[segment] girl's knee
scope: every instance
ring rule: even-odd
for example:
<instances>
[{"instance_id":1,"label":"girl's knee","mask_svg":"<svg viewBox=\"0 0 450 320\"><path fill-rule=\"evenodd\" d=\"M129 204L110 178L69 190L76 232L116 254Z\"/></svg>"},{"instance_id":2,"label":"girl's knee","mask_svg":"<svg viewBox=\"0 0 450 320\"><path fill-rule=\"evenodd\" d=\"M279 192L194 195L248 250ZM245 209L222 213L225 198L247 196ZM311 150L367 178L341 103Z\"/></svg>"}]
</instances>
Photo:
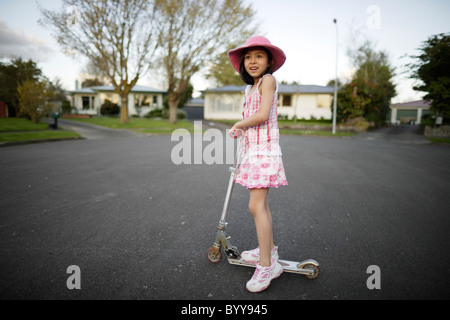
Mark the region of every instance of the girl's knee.
<instances>
[{"instance_id":1,"label":"girl's knee","mask_svg":"<svg viewBox=\"0 0 450 320\"><path fill-rule=\"evenodd\" d=\"M268 189L254 189L250 192L249 209L250 211L254 217L265 212L266 211L265 207L267 202L267 195Z\"/></svg>"},{"instance_id":2,"label":"girl's knee","mask_svg":"<svg viewBox=\"0 0 450 320\"><path fill-rule=\"evenodd\" d=\"M261 204L260 202L252 201L250 201L249 204L249 209L251 213L254 217L261 213L265 212L264 203Z\"/></svg>"}]
</instances>

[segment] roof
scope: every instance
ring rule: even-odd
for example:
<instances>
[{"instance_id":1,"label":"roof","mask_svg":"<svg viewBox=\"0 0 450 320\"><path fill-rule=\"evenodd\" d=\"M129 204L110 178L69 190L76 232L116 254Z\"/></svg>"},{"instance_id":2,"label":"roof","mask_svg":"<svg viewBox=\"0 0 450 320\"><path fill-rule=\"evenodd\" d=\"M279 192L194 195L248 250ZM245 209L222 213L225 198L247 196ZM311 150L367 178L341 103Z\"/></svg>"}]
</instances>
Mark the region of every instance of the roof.
<instances>
[{"instance_id":1,"label":"roof","mask_svg":"<svg viewBox=\"0 0 450 320\"><path fill-rule=\"evenodd\" d=\"M419 107L426 108L430 106L431 106L431 101L421 100L416 100L418 101L414 101L403 103L392 104L391 107Z\"/></svg>"},{"instance_id":2,"label":"roof","mask_svg":"<svg viewBox=\"0 0 450 320\"><path fill-rule=\"evenodd\" d=\"M94 86L71 91L68 91L72 94L78 93L91 94L95 94L99 92L114 92L114 87L111 85L106 85L102 86ZM134 93L166 93L167 91L144 86L136 85L132 88L131 92Z\"/></svg>"},{"instance_id":3,"label":"roof","mask_svg":"<svg viewBox=\"0 0 450 320\"><path fill-rule=\"evenodd\" d=\"M245 84L244 86L228 85L229 86L225 86L211 89L207 89L202 92L242 92L242 94L245 90L246 88Z\"/></svg>"},{"instance_id":4,"label":"roof","mask_svg":"<svg viewBox=\"0 0 450 320\"><path fill-rule=\"evenodd\" d=\"M327 86L311 85L294 85L281 84L279 87L279 93L290 94L298 93L313 94L319 94L321 93L326 94L330 94L334 93L334 87ZM239 92L243 93L247 86L240 86L230 85L228 86L204 90L204 92Z\"/></svg>"},{"instance_id":5,"label":"roof","mask_svg":"<svg viewBox=\"0 0 450 320\"><path fill-rule=\"evenodd\" d=\"M193 98L188 100L187 100L185 104L185 106L204 106L204 99L198 98Z\"/></svg>"}]
</instances>

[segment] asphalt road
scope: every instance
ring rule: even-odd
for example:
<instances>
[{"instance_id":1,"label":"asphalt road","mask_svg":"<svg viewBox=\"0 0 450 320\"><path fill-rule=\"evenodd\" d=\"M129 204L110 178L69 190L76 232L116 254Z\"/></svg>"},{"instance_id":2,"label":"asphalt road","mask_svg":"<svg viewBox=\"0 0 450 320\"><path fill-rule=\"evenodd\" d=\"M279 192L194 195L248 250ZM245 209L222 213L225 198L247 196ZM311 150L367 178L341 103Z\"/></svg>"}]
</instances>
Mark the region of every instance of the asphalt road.
<instances>
[{"instance_id":1,"label":"asphalt road","mask_svg":"<svg viewBox=\"0 0 450 320\"><path fill-rule=\"evenodd\" d=\"M169 136L138 136L124 132L99 139L76 140L0 148L0 299L112 299L243 300L360 299L450 299L450 226L449 203L450 177L450 148L446 146L359 137L348 139L282 136L281 143L289 186L269 191L269 201L274 219L274 234L281 258L289 260L316 259L320 264L322 274L314 281L299 275L284 274L261 294L250 294L244 287L253 272L251 268L229 265L225 259L216 266L208 262L204 253L213 243L228 181L228 165L173 165L170 154L177 142L172 142ZM238 185L235 189L230 210L228 232L234 245L243 250L257 246L254 224L247 208L248 191ZM73 265L80 267L81 289L69 290L67 268ZM372 264L380 267L380 289L367 289L368 269Z\"/></svg>"}]
</instances>

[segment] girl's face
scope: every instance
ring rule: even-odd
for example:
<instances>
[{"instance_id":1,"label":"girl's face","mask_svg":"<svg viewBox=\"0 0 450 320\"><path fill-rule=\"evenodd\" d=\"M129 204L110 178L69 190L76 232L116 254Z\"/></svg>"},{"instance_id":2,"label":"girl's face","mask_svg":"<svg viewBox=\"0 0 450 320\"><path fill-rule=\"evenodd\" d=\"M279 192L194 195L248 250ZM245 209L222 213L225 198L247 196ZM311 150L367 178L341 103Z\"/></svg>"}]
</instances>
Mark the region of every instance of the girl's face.
<instances>
[{"instance_id":1,"label":"girl's face","mask_svg":"<svg viewBox=\"0 0 450 320\"><path fill-rule=\"evenodd\" d=\"M246 70L250 76L254 78L256 83L259 79L266 71L269 66L269 59L267 54L264 49L260 48L252 48L247 51L244 56L244 65Z\"/></svg>"}]
</instances>

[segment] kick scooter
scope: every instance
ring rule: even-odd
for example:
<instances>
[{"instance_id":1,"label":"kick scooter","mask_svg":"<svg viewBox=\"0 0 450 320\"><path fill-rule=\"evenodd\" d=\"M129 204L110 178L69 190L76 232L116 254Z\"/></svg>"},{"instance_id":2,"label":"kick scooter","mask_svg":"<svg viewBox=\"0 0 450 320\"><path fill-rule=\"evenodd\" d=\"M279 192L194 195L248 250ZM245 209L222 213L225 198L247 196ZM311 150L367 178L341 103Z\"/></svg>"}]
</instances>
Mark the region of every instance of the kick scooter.
<instances>
[{"instance_id":1,"label":"kick scooter","mask_svg":"<svg viewBox=\"0 0 450 320\"><path fill-rule=\"evenodd\" d=\"M252 267L256 267L256 264L246 262L241 257L237 247L232 245L230 241L231 237L226 234L225 230L227 226L226 218L237 173L237 170L241 153L242 144L243 130L238 130L236 131L230 131L230 136L234 138L241 137L238 140L238 151L236 156L235 167L230 167L229 169L230 175L228 187L225 199L222 214L217 229L216 239L212 247L208 249L206 254L207 258L210 262L215 264L220 262L222 258L221 249L222 247L230 264ZM300 262L289 261L285 260L279 260L279 262L282 266L284 271L303 275L310 279L314 279L318 277L320 272L319 263L311 258Z\"/></svg>"}]
</instances>

